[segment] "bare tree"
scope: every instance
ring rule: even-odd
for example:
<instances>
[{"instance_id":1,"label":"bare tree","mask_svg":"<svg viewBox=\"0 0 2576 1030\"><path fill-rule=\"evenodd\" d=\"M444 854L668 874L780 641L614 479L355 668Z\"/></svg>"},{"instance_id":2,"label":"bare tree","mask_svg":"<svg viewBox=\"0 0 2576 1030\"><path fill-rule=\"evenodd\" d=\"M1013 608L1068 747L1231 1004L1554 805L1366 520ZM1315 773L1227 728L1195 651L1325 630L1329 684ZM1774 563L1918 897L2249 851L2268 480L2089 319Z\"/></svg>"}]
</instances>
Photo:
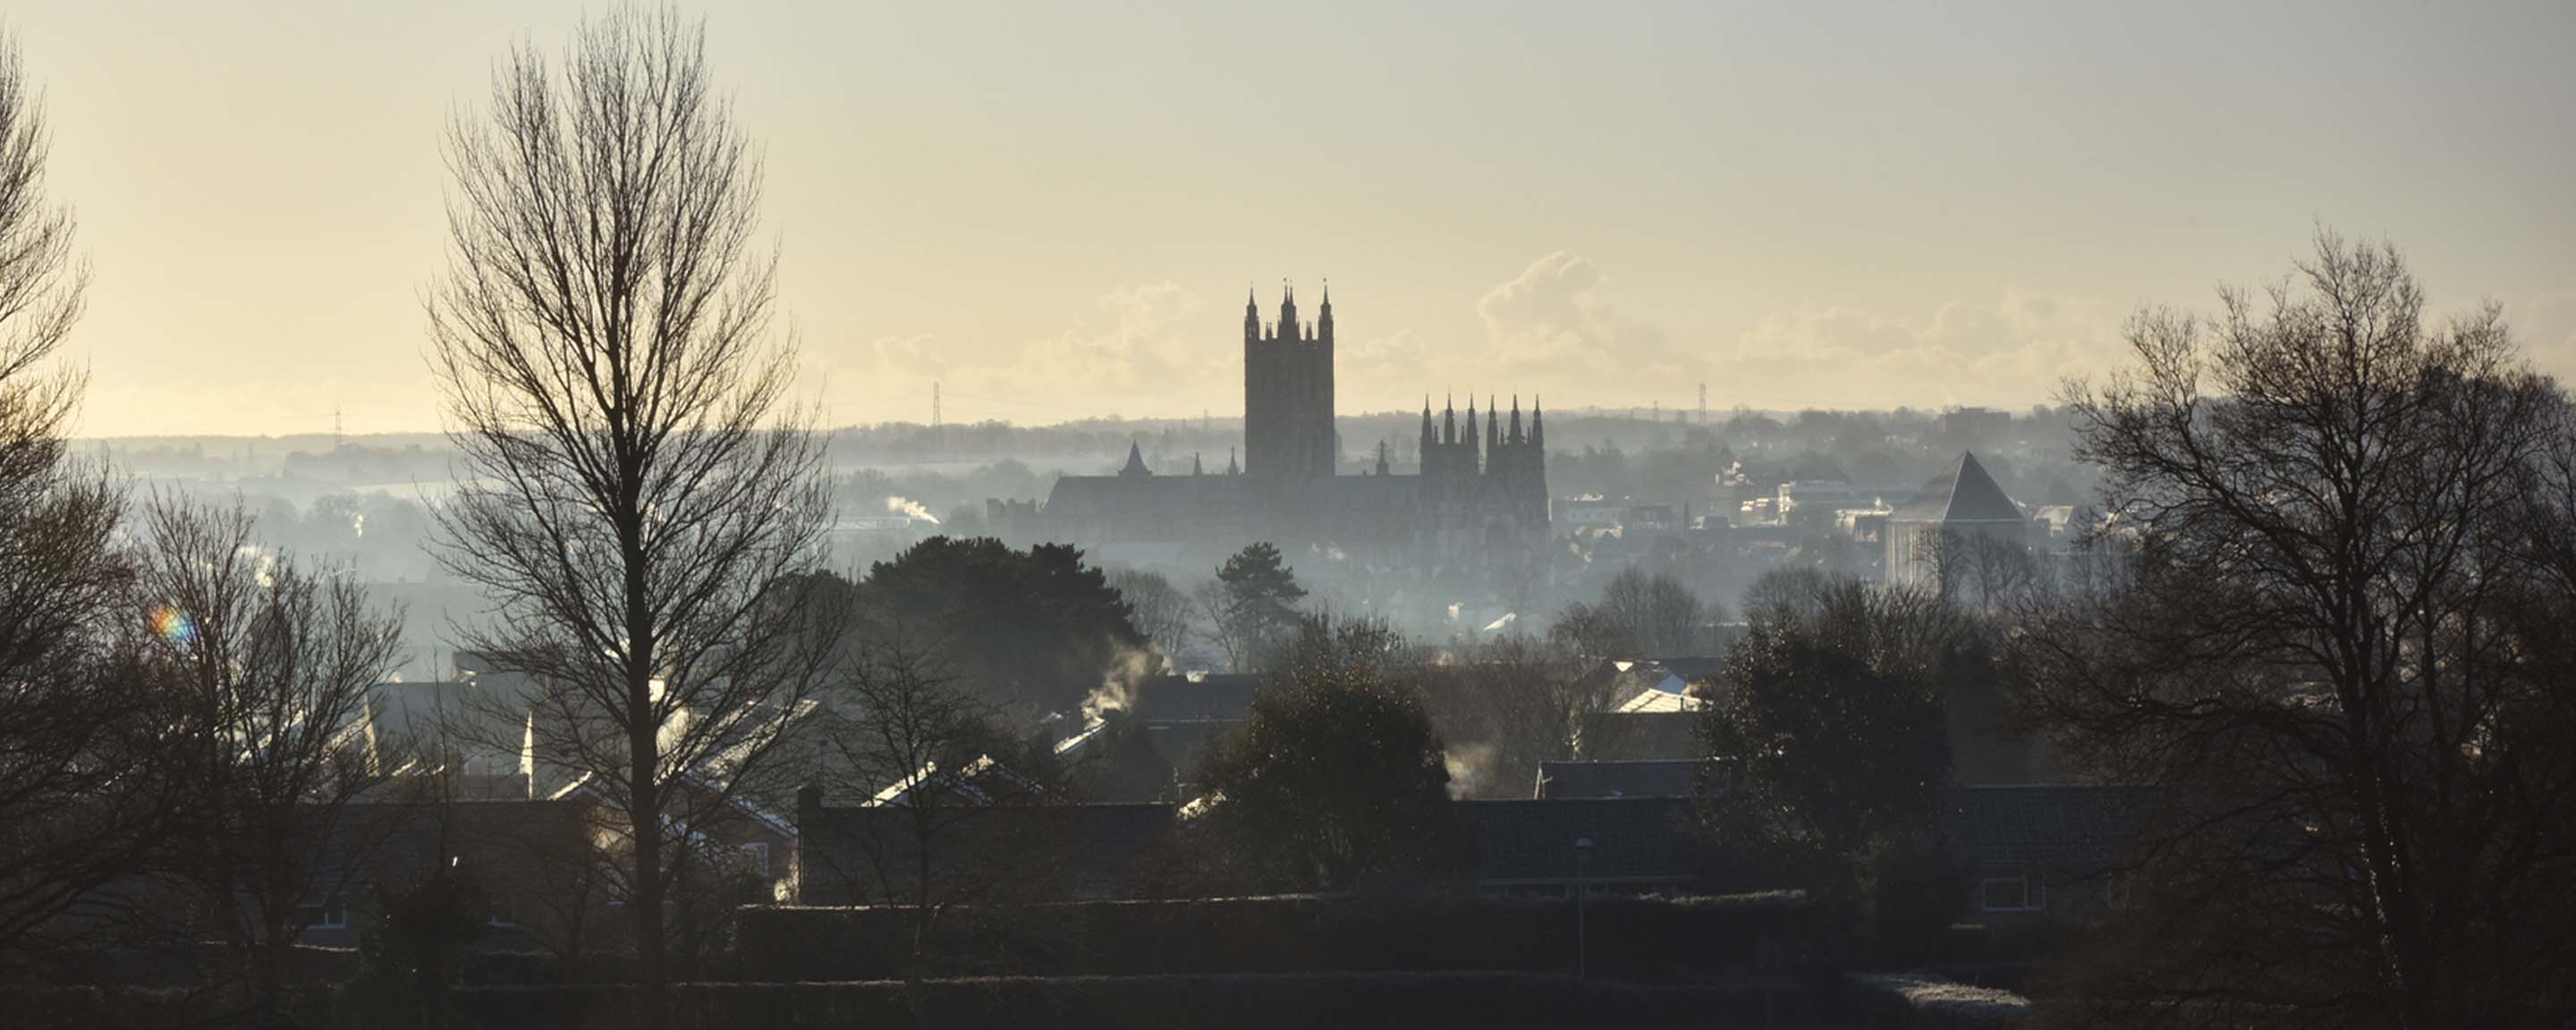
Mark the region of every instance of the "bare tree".
<instances>
[{"instance_id":1,"label":"bare tree","mask_svg":"<svg viewBox=\"0 0 2576 1030\"><path fill-rule=\"evenodd\" d=\"M1129 605L1131 622L1161 653L1176 668L1185 660L1192 638L1192 600L1161 574L1137 569L1121 569L1109 575L1109 583Z\"/></svg>"},{"instance_id":2,"label":"bare tree","mask_svg":"<svg viewBox=\"0 0 2576 1030\"><path fill-rule=\"evenodd\" d=\"M2108 509L2139 532L2123 583L2031 613L2014 644L2032 707L2073 757L2107 780L2165 785L2175 813L2151 835L2112 958L2086 987L2107 1010L2170 1022L2433 1026L2563 1025L2570 1011L2576 777L2564 667L2550 658L2565 627L2532 614L2569 611L2563 587L2528 563L2529 485L2567 423L2563 395L2524 365L2493 307L2442 327L2426 326L2421 291L2396 252L2320 235L2316 256L2265 300L2230 290L2217 317L2148 311L2131 324L2136 366L2101 390L2070 388L2082 455L2105 469Z\"/></svg>"},{"instance_id":3,"label":"bare tree","mask_svg":"<svg viewBox=\"0 0 2576 1030\"><path fill-rule=\"evenodd\" d=\"M181 848L170 865L185 888L190 929L212 933L226 948L252 1013L273 1013L288 974L288 958L313 909L332 904L387 829L352 802L383 781L356 735L369 691L400 655L398 620L369 610L362 589L342 576L308 570L254 545L250 518L242 512L161 499L146 510L130 610L155 612L139 671L154 688L172 697L177 730L159 760L169 764L182 803Z\"/></svg>"},{"instance_id":4,"label":"bare tree","mask_svg":"<svg viewBox=\"0 0 2576 1030\"><path fill-rule=\"evenodd\" d=\"M0 377L11 406L50 427L59 425L78 399L79 376L68 372L40 378L31 373L50 356L77 321L83 309L89 267L72 250L76 224L70 209L50 203L43 189L50 139L37 98L26 78L14 36L0 34Z\"/></svg>"},{"instance_id":5,"label":"bare tree","mask_svg":"<svg viewBox=\"0 0 2576 1030\"><path fill-rule=\"evenodd\" d=\"M775 258L755 244L761 168L707 75L702 28L665 9L620 8L585 25L556 62L530 48L515 49L496 76L487 118L456 122L445 146L452 174L449 271L428 302L435 358L469 483L438 513L441 562L491 597L497 617L467 634L470 645L533 680L554 718L538 718L543 747L584 771L632 828L632 870L625 900L636 922L637 973L656 1019L666 1010L666 885L676 844L724 812L785 731L821 667L787 600L771 591L814 563L828 498L817 476L822 442L789 399L794 345L771 342ZM727 768L719 779L704 768L718 754Z\"/></svg>"},{"instance_id":6,"label":"bare tree","mask_svg":"<svg viewBox=\"0 0 2576 1030\"><path fill-rule=\"evenodd\" d=\"M0 528L0 706L0 840L0 957L49 952L99 926L99 920L66 920L73 906L100 902L99 889L150 853L171 809L162 778L136 758L148 755L159 730L157 699L124 674L113 643L127 567L114 545L125 499L104 478L69 461L62 433L80 395L79 375L45 368L80 314L87 267L72 254L74 223L70 210L49 203L43 188L49 136L13 37L0 34Z\"/></svg>"},{"instance_id":7,"label":"bare tree","mask_svg":"<svg viewBox=\"0 0 2576 1030\"><path fill-rule=\"evenodd\" d=\"M1456 661L1426 666L1420 671L1426 703L1449 753L1455 786L1467 796L1505 798L1530 796L1539 762L1574 758L1582 715L1610 707L1617 682L1607 677L1585 677L1586 666L1559 645L1523 634L1506 634L1489 641L1460 648Z\"/></svg>"},{"instance_id":8,"label":"bare tree","mask_svg":"<svg viewBox=\"0 0 2576 1030\"><path fill-rule=\"evenodd\" d=\"M1594 656L1663 657L1691 654L1706 643L1706 626L1715 620L1716 612L1675 578L1630 567L1611 578L1598 605L1573 604L1561 615L1551 632L1558 642L1582 654Z\"/></svg>"},{"instance_id":9,"label":"bare tree","mask_svg":"<svg viewBox=\"0 0 2576 1030\"><path fill-rule=\"evenodd\" d=\"M976 874L993 871L989 862L954 862L955 839L962 826L993 805L1031 801L1009 770L980 778L992 738L987 704L940 670L932 651L897 632L861 643L839 666L825 698L834 730L826 737L828 778L845 791L866 796L863 807L871 808L865 829L848 842L861 867L814 870L840 877L863 895L910 907L914 914L914 951L919 959L939 911L977 895Z\"/></svg>"},{"instance_id":10,"label":"bare tree","mask_svg":"<svg viewBox=\"0 0 2576 1030\"><path fill-rule=\"evenodd\" d=\"M2042 580L2046 571L2023 543L1982 533L1926 529L1928 539L1923 541L1938 594L1978 610L2004 610L2046 587Z\"/></svg>"}]
</instances>

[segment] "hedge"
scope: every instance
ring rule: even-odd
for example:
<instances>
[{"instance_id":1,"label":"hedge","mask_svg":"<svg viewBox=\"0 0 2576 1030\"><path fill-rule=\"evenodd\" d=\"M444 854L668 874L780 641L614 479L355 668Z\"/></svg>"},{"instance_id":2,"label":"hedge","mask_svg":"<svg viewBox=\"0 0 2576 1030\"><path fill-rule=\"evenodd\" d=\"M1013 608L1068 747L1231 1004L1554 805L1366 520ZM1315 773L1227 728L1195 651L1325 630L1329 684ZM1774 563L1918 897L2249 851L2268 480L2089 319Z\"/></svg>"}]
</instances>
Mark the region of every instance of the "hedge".
<instances>
[{"instance_id":1,"label":"hedge","mask_svg":"<svg viewBox=\"0 0 2576 1030\"><path fill-rule=\"evenodd\" d=\"M1792 989L1754 986L1645 986L1575 982L1572 978L1506 974L1447 973L1284 976L993 978L917 982L684 984L673 988L671 1030L834 1028L1014 1027L1025 1028L1227 1027L1231 1030L1311 1030L1321 1028L1474 1026L1486 1030L1526 1027L1812 1026L1800 995ZM475 988L458 999L472 1024L487 1027L559 1027L587 1030L637 1025L633 994L621 987Z\"/></svg>"},{"instance_id":2,"label":"hedge","mask_svg":"<svg viewBox=\"0 0 2576 1030\"><path fill-rule=\"evenodd\" d=\"M1284 896L1166 901L1091 902L1006 908L954 908L937 913L926 950L936 975L1104 976L1475 971L1558 974L1575 972L1576 907L1565 900L1415 897ZM1744 982L1805 954L1815 921L1799 896L1774 894L1728 898L1596 898L1585 905L1590 968L1607 978L1650 983ZM812 981L895 979L910 973L914 912L900 907L758 907L740 912L733 979Z\"/></svg>"}]
</instances>

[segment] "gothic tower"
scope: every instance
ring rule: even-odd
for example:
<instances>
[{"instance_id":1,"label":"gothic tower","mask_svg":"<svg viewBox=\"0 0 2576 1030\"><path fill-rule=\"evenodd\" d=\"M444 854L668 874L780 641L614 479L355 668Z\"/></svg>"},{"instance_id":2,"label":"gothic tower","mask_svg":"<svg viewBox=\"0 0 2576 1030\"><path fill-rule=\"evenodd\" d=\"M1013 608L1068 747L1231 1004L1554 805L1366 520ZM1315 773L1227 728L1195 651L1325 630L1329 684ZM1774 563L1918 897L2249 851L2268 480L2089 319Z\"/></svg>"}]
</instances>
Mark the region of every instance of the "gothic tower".
<instances>
[{"instance_id":1,"label":"gothic tower","mask_svg":"<svg viewBox=\"0 0 2576 1030\"><path fill-rule=\"evenodd\" d=\"M1333 475L1339 460L1339 445L1334 423L1334 322L1328 287L1316 323L1300 323L1292 287L1286 287L1276 323L1263 326L1255 298L1248 293L1245 317L1245 473L1273 495L1289 493L1306 480Z\"/></svg>"}]
</instances>

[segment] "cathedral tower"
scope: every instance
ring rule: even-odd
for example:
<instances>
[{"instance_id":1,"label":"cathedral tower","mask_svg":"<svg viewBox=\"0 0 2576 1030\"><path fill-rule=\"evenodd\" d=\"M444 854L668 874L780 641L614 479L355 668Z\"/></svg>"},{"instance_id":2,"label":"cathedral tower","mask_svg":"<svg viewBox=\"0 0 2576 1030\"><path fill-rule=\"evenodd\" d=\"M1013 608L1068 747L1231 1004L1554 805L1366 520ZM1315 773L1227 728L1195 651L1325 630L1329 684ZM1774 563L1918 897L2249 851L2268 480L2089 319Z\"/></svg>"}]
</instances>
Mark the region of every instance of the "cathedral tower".
<instances>
[{"instance_id":1,"label":"cathedral tower","mask_svg":"<svg viewBox=\"0 0 2576 1030\"><path fill-rule=\"evenodd\" d=\"M1284 492L1309 479L1333 475L1339 462L1339 444L1334 422L1334 319L1327 287L1316 323L1300 323L1292 286L1284 288L1277 322L1263 326L1255 297L1248 294L1245 318L1245 473L1269 491Z\"/></svg>"}]
</instances>

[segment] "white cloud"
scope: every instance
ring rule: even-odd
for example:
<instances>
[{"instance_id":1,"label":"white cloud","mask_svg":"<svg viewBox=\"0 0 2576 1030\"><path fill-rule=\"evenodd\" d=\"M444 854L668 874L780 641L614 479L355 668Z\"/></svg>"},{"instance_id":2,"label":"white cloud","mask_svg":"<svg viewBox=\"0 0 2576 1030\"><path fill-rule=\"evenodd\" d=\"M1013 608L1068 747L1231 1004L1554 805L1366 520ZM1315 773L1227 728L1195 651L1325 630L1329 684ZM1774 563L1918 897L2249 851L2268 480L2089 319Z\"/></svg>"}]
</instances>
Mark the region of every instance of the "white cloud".
<instances>
[{"instance_id":1,"label":"white cloud","mask_svg":"<svg viewBox=\"0 0 2576 1030\"><path fill-rule=\"evenodd\" d=\"M1712 385L1727 383L1727 392L1757 406L1875 407L1989 403L2014 404L2049 400L2067 376L2102 373L2122 361L2121 327L2127 312L2090 299L2047 296L2007 286L1995 302L1945 304L1926 318L1907 318L1865 309L1808 306L1766 315L1739 335L1733 346L1711 355Z\"/></svg>"},{"instance_id":2,"label":"white cloud","mask_svg":"<svg viewBox=\"0 0 2576 1030\"><path fill-rule=\"evenodd\" d=\"M1581 256L1559 251L1539 259L1513 279L1490 289L1477 303L1491 349L1484 359L1508 377L1522 378L1576 373L1613 379L1678 372L1684 363L1667 345L1660 329L1620 316L1604 292L1610 277L1598 266Z\"/></svg>"}]
</instances>

